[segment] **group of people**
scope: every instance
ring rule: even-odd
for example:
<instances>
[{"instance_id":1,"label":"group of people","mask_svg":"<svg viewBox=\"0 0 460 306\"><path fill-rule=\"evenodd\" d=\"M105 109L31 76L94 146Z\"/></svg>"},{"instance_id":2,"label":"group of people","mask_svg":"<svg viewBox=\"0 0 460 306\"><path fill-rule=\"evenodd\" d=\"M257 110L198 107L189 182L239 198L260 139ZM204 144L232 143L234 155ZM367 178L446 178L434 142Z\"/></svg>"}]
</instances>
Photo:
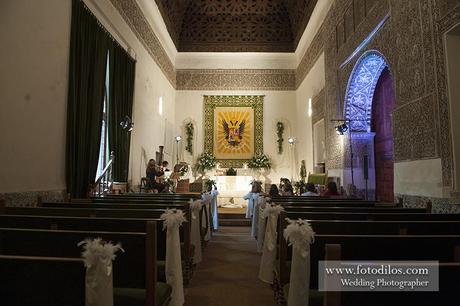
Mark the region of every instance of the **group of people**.
<instances>
[{"instance_id":1,"label":"group of people","mask_svg":"<svg viewBox=\"0 0 460 306\"><path fill-rule=\"evenodd\" d=\"M338 190L337 184L334 182L329 182L324 190L319 191L313 183L307 183L304 189L299 191L301 196L317 196L326 197L337 196L341 196L341 194ZM292 186L290 183L281 184L280 189L276 184L272 184L269 191L267 195L268 197L281 196L294 196L294 191Z\"/></svg>"},{"instance_id":2,"label":"group of people","mask_svg":"<svg viewBox=\"0 0 460 306\"><path fill-rule=\"evenodd\" d=\"M169 163L167 161L163 161L160 167L157 165L155 160L154 159L150 159L147 165L146 171L146 175L147 181L146 187L151 190L157 190L159 194L160 193L165 189L166 185L165 183L164 185L164 178L165 172L170 171L168 168Z\"/></svg>"}]
</instances>

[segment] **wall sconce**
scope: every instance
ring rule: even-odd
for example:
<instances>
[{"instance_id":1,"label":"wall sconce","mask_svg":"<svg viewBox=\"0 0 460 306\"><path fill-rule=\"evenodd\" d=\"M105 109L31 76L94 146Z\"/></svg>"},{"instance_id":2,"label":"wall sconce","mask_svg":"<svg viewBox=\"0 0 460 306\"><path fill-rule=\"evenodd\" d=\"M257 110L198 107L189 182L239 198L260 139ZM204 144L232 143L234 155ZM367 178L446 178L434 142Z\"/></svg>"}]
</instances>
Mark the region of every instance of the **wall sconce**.
<instances>
[{"instance_id":1,"label":"wall sconce","mask_svg":"<svg viewBox=\"0 0 460 306\"><path fill-rule=\"evenodd\" d=\"M288 140L288 144L290 145L294 145L296 142L296 138L294 137L289 137Z\"/></svg>"},{"instance_id":2,"label":"wall sconce","mask_svg":"<svg viewBox=\"0 0 460 306\"><path fill-rule=\"evenodd\" d=\"M313 99L309 98L308 103L308 116L311 117L312 115L312 100Z\"/></svg>"},{"instance_id":3,"label":"wall sconce","mask_svg":"<svg viewBox=\"0 0 460 306\"><path fill-rule=\"evenodd\" d=\"M120 122L120 126L121 126L123 130L128 130L126 131L130 132L132 131L134 127L134 123L133 123L131 118L129 116L125 116L125 118Z\"/></svg>"}]
</instances>

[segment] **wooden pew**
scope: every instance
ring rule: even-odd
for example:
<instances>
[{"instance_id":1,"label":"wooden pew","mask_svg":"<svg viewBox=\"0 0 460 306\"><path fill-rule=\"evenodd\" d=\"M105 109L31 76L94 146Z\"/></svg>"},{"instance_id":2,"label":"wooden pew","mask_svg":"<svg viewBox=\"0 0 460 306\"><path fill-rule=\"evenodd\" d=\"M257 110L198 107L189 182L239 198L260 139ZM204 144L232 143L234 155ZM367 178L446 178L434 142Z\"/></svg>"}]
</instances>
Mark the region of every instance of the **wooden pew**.
<instances>
[{"instance_id":1,"label":"wooden pew","mask_svg":"<svg viewBox=\"0 0 460 306\"><path fill-rule=\"evenodd\" d=\"M335 234L331 235L324 235L320 234L315 236L315 241L311 246L310 252L311 256L311 263L310 288L315 291L318 287L318 261L326 259L326 245L331 244L337 244L341 245L341 249L342 259L351 259L367 261L380 261L403 260L414 261L418 260L423 261L433 260L448 264L456 261L455 251L460 245L460 235L339 235ZM282 243L280 246L279 271L279 284L275 285L282 288L281 292L286 292L286 285L289 281L289 267L288 262L292 255L286 244ZM341 305L378 305L376 304L338 304ZM455 278L448 280L456 283ZM415 305L423 301L422 297ZM280 299L278 304L282 304L282 299ZM391 305L389 304L379 304L382 305ZM326 306L332 306L330 303Z\"/></svg>"},{"instance_id":2,"label":"wooden pew","mask_svg":"<svg viewBox=\"0 0 460 306\"><path fill-rule=\"evenodd\" d=\"M397 213L401 214L416 213L425 213L427 212L425 208L413 208L391 207L349 207L327 206L323 207L319 206L284 206L284 210L288 211L301 212L329 212L364 213Z\"/></svg>"},{"instance_id":3,"label":"wooden pew","mask_svg":"<svg viewBox=\"0 0 460 306\"><path fill-rule=\"evenodd\" d=\"M311 220L383 220L406 220L433 221L437 220L439 221L446 220L444 221L453 220L460 220L460 214L442 214L420 213L409 213L405 214L397 213L363 213L341 212L340 211L334 212L304 212L295 210L297 211L289 211L290 218L299 218Z\"/></svg>"},{"instance_id":4,"label":"wooden pew","mask_svg":"<svg viewBox=\"0 0 460 306\"><path fill-rule=\"evenodd\" d=\"M171 288L165 284L157 282L156 248L157 244L156 240L157 236L156 232L157 224L153 221L147 221L145 233L78 231L71 231L28 229L0 228L0 254L7 255L43 256L76 258L80 256L81 250L76 244L80 241L90 237L95 238L101 238L106 241L121 242L126 252L118 255L115 261L114 276L115 297L116 305L122 305L127 297L124 293L135 294L142 301L141 305L167 305L170 296Z\"/></svg>"},{"instance_id":5,"label":"wooden pew","mask_svg":"<svg viewBox=\"0 0 460 306\"><path fill-rule=\"evenodd\" d=\"M2 305L15 306L35 306L39 305L56 306L81 306L85 304L85 267L81 258L43 257L0 255L0 296Z\"/></svg>"},{"instance_id":6,"label":"wooden pew","mask_svg":"<svg viewBox=\"0 0 460 306\"><path fill-rule=\"evenodd\" d=\"M105 218L128 219L157 219L164 213L165 209L149 209L145 210L125 209L110 209L109 207L104 209L86 208L67 208L63 207L57 208L49 208L39 207L35 208L13 207L4 207L0 209L0 214L13 215L24 215L73 217L90 218ZM190 238L191 229L190 222L185 222L180 229L181 242L183 243L183 260L185 264L184 279L185 284L188 283L192 275L193 249L191 245L191 236ZM186 219L191 221L191 215L189 203L184 203ZM164 241L166 241L165 232L162 231L158 234L164 236ZM161 252L162 257L160 259L164 260L163 256L164 252Z\"/></svg>"},{"instance_id":7,"label":"wooden pew","mask_svg":"<svg viewBox=\"0 0 460 306\"><path fill-rule=\"evenodd\" d=\"M460 282L456 281L460 272L460 256L454 255L453 262L443 262L439 264L439 292L380 292L376 293L364 292L325 292L324 299L324 305L331 306L351 305L362 306L372 305L379 306L394 305L394 306L417 305L423 305L427 306L436 305L448 305L457 298L457 294L460 289ZM346 255L342 254L342 244L326 244L325 249L325 255L328 260L348 260L361 261L370 253L375 252L379 252L379 249L366 248L367 253L363 254L358 252Z\"/></svg>"}]
</instances>

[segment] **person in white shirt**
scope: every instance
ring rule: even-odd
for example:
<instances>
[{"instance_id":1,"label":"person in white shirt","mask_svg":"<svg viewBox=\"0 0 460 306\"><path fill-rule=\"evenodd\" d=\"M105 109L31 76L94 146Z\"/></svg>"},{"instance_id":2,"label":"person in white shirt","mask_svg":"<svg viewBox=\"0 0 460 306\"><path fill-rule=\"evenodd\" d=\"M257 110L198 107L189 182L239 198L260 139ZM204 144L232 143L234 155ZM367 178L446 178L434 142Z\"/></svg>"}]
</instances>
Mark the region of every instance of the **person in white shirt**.
<instances>
[{"instance_id":1,"label":"person in white shirt","mask_svg":"<svg viewBox=\"0 0 460 306\"><path fill-rule=\"evenodd\" d=\"M319 196L319 195L316 191L315 185L312 183L307 183L306 186L307 192L301 194L301 196Z\"/></svg>"}]
</instances>

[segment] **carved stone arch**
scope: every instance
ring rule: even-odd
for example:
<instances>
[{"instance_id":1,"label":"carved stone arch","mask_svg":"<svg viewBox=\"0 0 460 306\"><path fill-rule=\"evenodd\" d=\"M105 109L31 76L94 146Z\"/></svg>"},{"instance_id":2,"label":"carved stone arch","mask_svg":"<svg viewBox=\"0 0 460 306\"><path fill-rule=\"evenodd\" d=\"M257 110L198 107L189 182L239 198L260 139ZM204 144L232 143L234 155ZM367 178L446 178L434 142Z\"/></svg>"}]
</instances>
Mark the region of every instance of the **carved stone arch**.
<instances>
[{"instance_id":1,"label":"carved stone arch","mask_svg":"<svg viewBox=\"0 0 460 306\"><path fill-rule=\"evenodd\" d=\"M368 50L357 61L352 71L348 81L345 97L344 110L344 117L349 123L350 129L354 132L370 132L371 130L372 104L375 88L382 72L385 68L389 67L388 61L386 59L381 53L375 50Z\"/></svg>"}]
</instances>

